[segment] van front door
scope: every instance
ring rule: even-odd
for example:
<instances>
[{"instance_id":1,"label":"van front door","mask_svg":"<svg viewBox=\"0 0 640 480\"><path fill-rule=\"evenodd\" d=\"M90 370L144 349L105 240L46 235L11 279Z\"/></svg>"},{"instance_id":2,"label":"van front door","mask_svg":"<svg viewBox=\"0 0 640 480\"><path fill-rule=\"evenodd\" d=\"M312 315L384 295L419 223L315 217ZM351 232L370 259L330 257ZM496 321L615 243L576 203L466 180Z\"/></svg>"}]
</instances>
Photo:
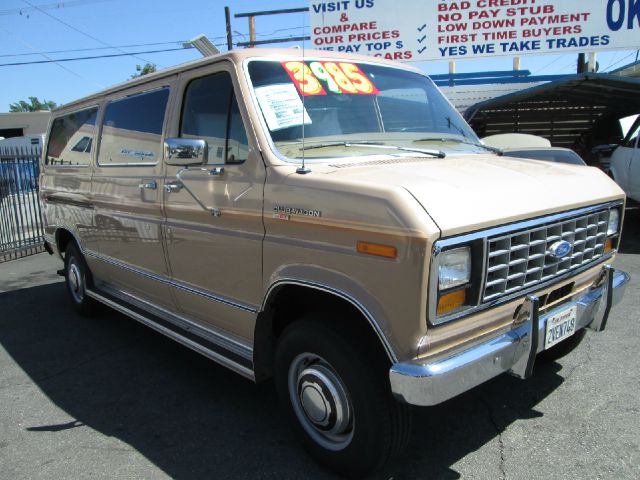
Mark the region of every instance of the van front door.
<instances>
[{"instance_id":1,"label":"van front door","mask_svg":"<svg viewBox=\"0 0 640 480\"><path fill-rule=\"evenodd\" d=\"M248 139L230 71L221 66L209 66L206 70L190 73L180 80L178 94L182 99L181 114L173 129L173 136L205 140L208 145L207 165L185 168L167 164L165 184L163 191L166 220L166 249L172 275L174 293L178 307L185 316L223 334L228 333L230 338L251 340L257 311L261 302L262 244L264 233L262 218L262 202L265 168L260 154Z\"/></svg>"}]
</instances>

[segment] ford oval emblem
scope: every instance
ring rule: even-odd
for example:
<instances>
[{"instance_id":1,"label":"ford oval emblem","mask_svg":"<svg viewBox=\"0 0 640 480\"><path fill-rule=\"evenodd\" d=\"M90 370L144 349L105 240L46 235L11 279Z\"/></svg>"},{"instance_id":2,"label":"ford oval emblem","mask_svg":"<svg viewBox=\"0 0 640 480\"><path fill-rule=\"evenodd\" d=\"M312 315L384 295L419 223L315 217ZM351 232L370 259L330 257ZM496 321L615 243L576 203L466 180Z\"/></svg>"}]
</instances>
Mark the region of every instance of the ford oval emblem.
<instances>
[{"instance_id":1,"label":"ford oval emblem","mask_svg":"<svg viewBox=\"0 0 640 480\"><path fill-rule=\"evenodd\" d=\"M572 249L572 245L568 241L563 240L553 243L550 247L548 253L552 256L559 259L564 257L570 253Z\"/></svg>"}]
</instances>

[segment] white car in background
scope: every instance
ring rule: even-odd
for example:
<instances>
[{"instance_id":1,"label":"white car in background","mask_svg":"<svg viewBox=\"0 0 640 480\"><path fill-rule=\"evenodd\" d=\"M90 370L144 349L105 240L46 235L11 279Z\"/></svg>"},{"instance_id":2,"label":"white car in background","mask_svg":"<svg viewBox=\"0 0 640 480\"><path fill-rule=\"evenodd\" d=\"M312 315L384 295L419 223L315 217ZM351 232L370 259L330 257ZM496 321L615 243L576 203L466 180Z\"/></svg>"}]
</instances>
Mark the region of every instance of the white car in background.
<instances>
[{"instance_id":1,"label":"white car in background","mask_svg":"<svg viewBox=\"0 0 640 480\"><path fill-rule=\"evenodd\" d=\"M638 116L622 143L612 154L610 167L611 173L614 179L631 199L640 202L640 146L638 141L640 136L640 116Z\"/></svg>"},{"instance_id":2,"label":"white car in background","mask_svg":"<svg viewBox=\"0 0 640 480\"><path fill-rule=\"evenodd\" d=\"M484 137L482 140L484 144L490 147L499 149L505 156L531 159L585 166L585 161L574 151L570 149L558 147L552 147L551 143L548 139L538 136L528 134L514 133L500 134Z\"/></svg>"}]
</instances>

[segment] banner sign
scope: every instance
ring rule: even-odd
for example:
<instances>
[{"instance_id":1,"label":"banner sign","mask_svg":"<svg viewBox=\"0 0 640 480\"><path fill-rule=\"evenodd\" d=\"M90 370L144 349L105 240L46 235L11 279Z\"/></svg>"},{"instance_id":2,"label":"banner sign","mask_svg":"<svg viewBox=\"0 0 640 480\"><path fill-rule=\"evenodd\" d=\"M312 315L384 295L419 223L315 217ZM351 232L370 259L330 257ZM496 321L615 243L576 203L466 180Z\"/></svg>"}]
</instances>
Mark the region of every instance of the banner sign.
<instances>
[{"instance_id":1,"label":"banner sign","mask_svg":"<svg viewBox=\"0 0 640 480\"><path fill-rule=\"evenodd\" d=\"M359 0L315 1L310 1L311 41L314 48L375 56L404 61L452 60L493 56L520 56L532 54L560 54L572 52L591 52L640 48L640 0Z\"/></svg>"}]
</instances>

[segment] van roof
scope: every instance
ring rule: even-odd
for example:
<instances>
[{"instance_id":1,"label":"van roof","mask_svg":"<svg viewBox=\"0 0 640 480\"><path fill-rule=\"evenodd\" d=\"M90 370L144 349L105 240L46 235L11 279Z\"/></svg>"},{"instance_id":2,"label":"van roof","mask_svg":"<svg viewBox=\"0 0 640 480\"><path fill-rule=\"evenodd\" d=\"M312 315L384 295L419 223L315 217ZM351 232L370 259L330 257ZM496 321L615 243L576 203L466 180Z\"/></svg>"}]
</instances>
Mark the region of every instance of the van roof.
<instances>
[{"instance_id":1,"label":"van roof","mask_svg":"<svg viewBox=\"0 0 640 480\"><path fill-rule=\"evenodd\" d=\"M62 105L52 111L55 113L77 107L106 95L176 74L185 71L224 60L230 60L236 64L241 64L246 58L263 58L267 57L280 58L299 58L306 57L354 60L371 63L378 63L423 73L419 69L407 65L377 57L366 56L359 54L347 54L340 52L291 48L248 48L244 49L233 50L216 55L202 58L180 64L116 84L108 88Z\"/></svg>"}]
</instances>

